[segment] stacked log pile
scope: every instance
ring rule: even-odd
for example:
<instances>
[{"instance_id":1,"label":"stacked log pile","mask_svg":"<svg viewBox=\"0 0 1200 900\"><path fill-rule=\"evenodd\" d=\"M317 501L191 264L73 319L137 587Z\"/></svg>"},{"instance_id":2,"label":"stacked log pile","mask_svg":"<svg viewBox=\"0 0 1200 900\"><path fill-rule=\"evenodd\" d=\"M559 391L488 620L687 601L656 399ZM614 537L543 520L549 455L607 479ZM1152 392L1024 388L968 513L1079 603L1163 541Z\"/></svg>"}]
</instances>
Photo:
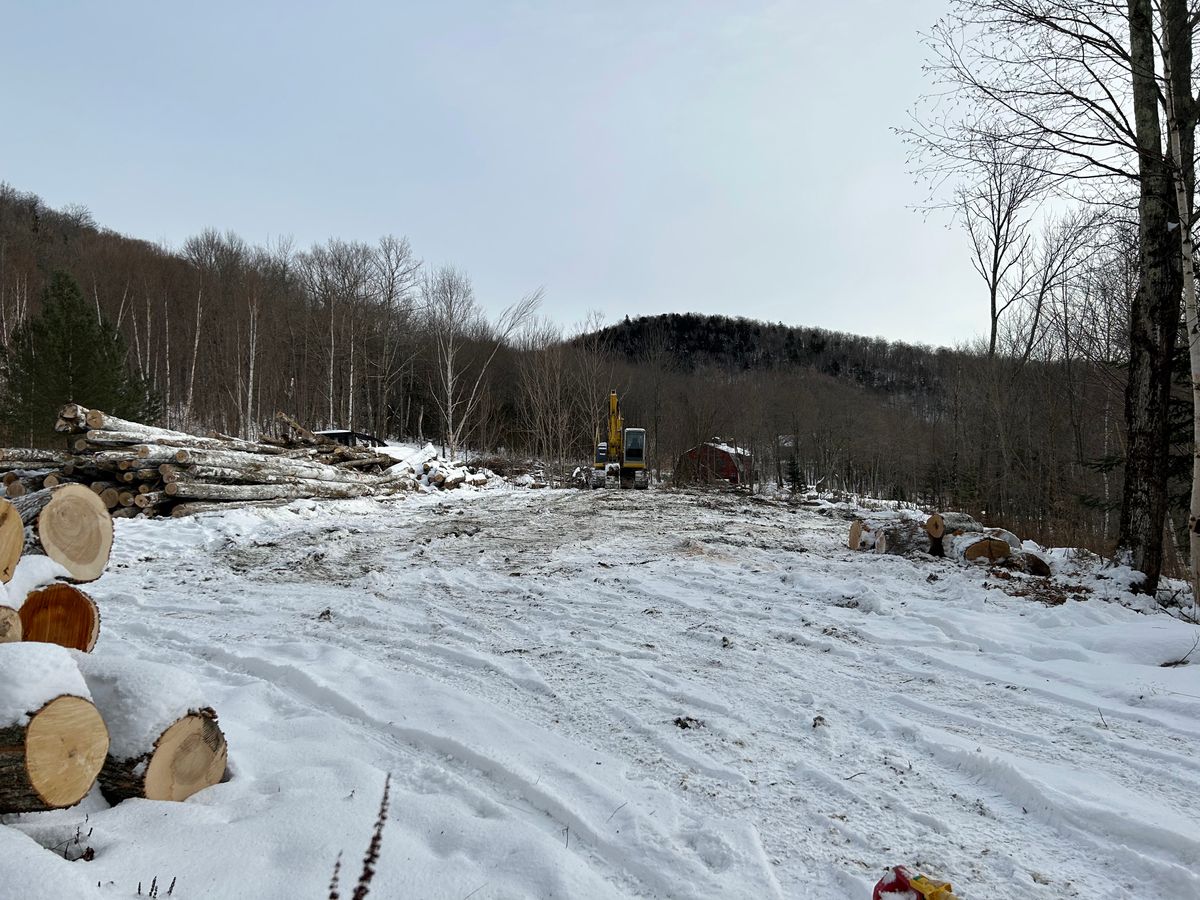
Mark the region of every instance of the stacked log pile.
<instances>
[{"instance_id":1,"label":"stacked log pile","mask_svg":"<svg viewBox=\"0 0 1200 900\"><path fill-rule=\"evenodd\" d=\"M431 445L401 461L372 448L345 446L306 429L284 414L277 416L281 434L252 442L220 434L201 436L149 426L69 403L61 411L55 429L67 436L67 452L18 449L0 450L0 469L6 482L6 496L47 499L43 492L74 483L92 491L113 517L181 516L231 505L271 505L298 499L343 499L394 495L423 488L451 489L464 484L485 485L489 472L440 462Z\"/></svg>"},{"instance_id":2,"label":"stacked log pile","mask_svg":"<svg viewBox=\"0 0 1200 900\"><path fill-rule=\"evenodd\" d=\"M948 558L964 563L998 564L1034 575L1049 576L1051 572L1048 563L1037 554L1024 549L1019 537L1004 529L986 527L968 515L960 513L935 513L926 518L909 512L877 513L851 522L847 545L854 550L867 550L883 554L906 555L921 553Z\"/></svg>"},{"instance_id":3,"label":"stacked log pile","mask_svg":"<svg viewBox=\"0 0 1200 900\"><path fill-rule=\"evenodd\" d=\"M80 803L96 783L112 804L130 797L179 801L223 779L227 756L226 743L213 711L193 681L165 666L93 653L101 627L96 601L75 584L96 580L107 565L112 539L112 519L96 493L78 484L59 484L0 504L0 625L0 813L27 813L67 807ZM5 523L15 523L17 537L8 536Z\"/></svg>"}]
</instances>

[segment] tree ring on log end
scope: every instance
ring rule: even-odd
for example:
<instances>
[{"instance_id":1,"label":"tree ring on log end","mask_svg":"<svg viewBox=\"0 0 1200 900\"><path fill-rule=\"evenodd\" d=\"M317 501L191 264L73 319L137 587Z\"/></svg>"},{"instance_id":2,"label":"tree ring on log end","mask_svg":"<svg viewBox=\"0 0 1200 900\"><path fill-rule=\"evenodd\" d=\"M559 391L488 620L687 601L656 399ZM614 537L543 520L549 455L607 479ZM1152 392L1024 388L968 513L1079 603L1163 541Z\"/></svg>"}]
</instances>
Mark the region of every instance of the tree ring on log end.
<instances>
[{"instance_id":1,"label":"tree ring on log end","mask_svg":"<svg viewBox=\"0 0 1200 900\"><path fill-rule=\"evenodd\" d=\"M90 702L80 697L64 695L50 701L33 716L26 731L25 742L26 769L31 787L48 807L59 808L75 805L88 793L104 763L109 748L109 735L100 714Z\"/></svg>"},{"instance_id":2,"label":"tree ring on log end","mask_svg":"<svg viewBox=\"0 0 1200 900\"><path fill-rule=\"evenodd\" d=\"M100 620L98 608L90 596L78 588L64 584L53 584L28 595L19 612L24 640L51 643L89 653L98 639Z\"/></svg>"},{"instance_id":3,"label":"tree ring on log end","mask_svg":"<svg viewBox=\"0 0 1200 900\"><path fill-rule=\"evenodd\" d=\"M19 512L6 500L0 499L0 582L8 583L11 579L22 552L24 544L24 529Z\"/></svg>"},{"instance_id":4,"label":"tree ring on log end","mask_svg":"<svg viewBox=\"0 0 1200 900\"><path fill-rule=\"evenodd\" d=\"M107 564L111 549L113 533L111 518L104 503L88 488L76 483L58 487L53 497L38 517L36 526L40 543L47 556L64 566L75 580L85 582L99 578Z\"/></svg>"},{"instance_id":5,"label":"tree ring on log end","mask_svg":"<svg viewBox=\"0 0 1200 900\"><path fill-rule=\"evenodd\" d=\"M227 762L227 744L213 714L209 712L190 713L172 724L159 738L146 770L143 795L148 799L181 801L202 789L219 783L224 775Z\"/></svg>"},{"instance_id":6,"label":"tree ring on log end","mask_svg":"<svg viewBox=\"0 0 1200 900\"><path fill-rule=\"evenodd\" d=\"M7 606L0 606L0 643L16 642L22 640L23 630L21 618L17 610Z\"/></svg>"}]
</instances>

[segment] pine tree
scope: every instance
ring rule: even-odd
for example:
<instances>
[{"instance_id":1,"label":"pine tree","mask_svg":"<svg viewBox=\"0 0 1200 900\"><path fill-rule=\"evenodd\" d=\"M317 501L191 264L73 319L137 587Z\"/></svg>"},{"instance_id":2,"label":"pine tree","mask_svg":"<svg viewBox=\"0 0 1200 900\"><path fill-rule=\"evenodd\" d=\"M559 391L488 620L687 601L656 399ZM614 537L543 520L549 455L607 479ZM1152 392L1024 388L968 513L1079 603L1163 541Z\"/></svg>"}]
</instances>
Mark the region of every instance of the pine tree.
<instances>
[{"instance_id":1,"label":"pine tree","mask_svg":"<svg viewBox=\"0 0 1200 900\"><path fill-rule=\"evenodd\" d=\"M53 439L53 426L59 409L67 402L76 402L136 421L154 422L161 413L161 404L148 381L128 371L126 345L119 331L94 308L89 308L75 279L63 272L55 272L42 294L40 312L15 329L10 344L0 354L0 422L12 443L45 444Z\"/></svg>"}]
</instances>

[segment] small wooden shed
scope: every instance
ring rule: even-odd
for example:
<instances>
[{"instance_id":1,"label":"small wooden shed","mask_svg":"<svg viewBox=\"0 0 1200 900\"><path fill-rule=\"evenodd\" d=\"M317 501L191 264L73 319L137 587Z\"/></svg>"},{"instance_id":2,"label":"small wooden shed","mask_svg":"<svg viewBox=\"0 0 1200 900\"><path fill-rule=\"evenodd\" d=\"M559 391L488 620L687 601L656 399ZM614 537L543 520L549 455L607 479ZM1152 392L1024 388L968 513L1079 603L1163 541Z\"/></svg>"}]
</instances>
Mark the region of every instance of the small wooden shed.
<instances>
[{"instance_id":1,"label":"small wooden shed","mask_svg":"<svg viewBox=\"0 0 1200 900\"><path fill-rule=\"evenodd\" d=\"M728 444L717 439L687 450L678 460L675 472L676 481L706 481L723 480L735 485L739 484L748 479L750 473L751 457L749 451Z\"/></svg>"}]
</instances>

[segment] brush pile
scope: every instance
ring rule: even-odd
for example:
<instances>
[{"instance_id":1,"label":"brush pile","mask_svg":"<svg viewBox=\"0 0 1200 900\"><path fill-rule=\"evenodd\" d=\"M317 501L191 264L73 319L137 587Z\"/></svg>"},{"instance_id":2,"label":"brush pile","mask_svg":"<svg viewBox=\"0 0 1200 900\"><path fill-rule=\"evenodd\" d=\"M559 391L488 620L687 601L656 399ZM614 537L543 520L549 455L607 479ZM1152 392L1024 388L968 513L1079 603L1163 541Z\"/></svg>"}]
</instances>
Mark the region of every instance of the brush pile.
<instances>
[{"instance_id":1,"label":"brush pile","mask_svg":"<svg viewBox=\"0 0 1200 900\"><path fill-rule=\"evenodd\" d=\"M483 485L490 479L488 471L439 462L431 444L401 461L374 448L346 446L310 431L284 414L278 414L279 434L253 442L219 434L201 436L144 425L70 403L60 413L55 429L67 436L67 452L19 449L0 450L0 469L9 499L70 483L83 484L96 494L114 517L182 516L232 505L278 504L296 499L340 499L393 495L422 488L451 489L464 484Z\"/></svg>"}]
</instances>

